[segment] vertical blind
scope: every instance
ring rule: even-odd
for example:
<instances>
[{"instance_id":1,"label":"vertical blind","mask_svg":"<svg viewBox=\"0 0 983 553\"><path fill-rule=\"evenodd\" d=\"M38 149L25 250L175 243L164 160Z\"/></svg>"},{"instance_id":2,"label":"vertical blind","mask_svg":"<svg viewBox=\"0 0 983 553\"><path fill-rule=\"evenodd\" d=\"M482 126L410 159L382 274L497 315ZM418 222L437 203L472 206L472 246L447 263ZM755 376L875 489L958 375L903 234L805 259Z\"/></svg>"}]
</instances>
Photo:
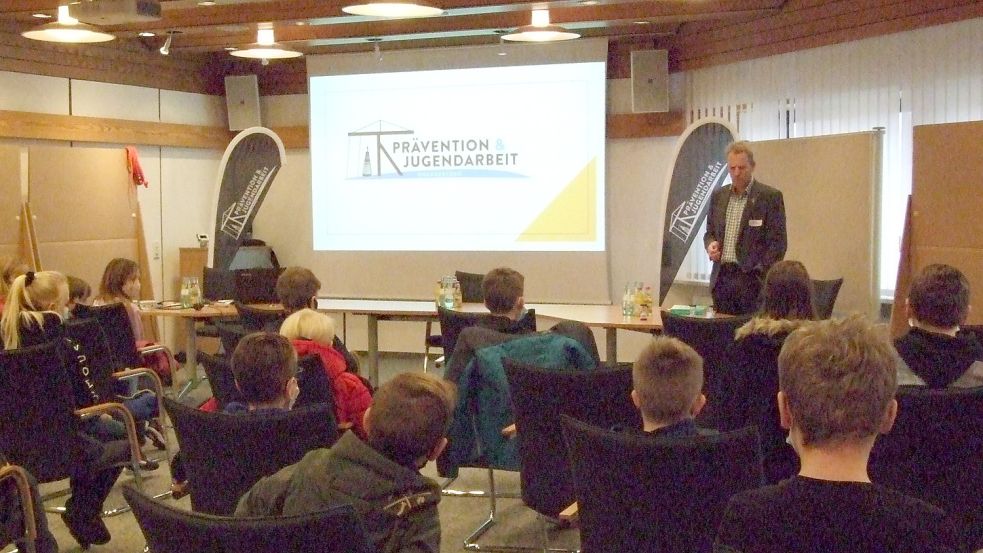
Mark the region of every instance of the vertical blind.
<instances>
[{"instance_id":1,"label":"vertical blind","mask_svg":"<svg viewBox=\"0 0 983 553\"><path fill-rule=\"evenodd\" d=\"M880 287L882 296L892 296L895 283L906 200L911 190L912 156L912 126L917 125L983 120L983 17L933 27L685 72L682 76L687 114L690 123L706 117L721 117L736 125L741 138L753 141L816 136L883 129L884 134L880 196ZM700 239L695 242L683 265L678 279L685 281L706 282L710 267ZM806 170L823 171L822 166Z\"/></svg>"}]
</instances>

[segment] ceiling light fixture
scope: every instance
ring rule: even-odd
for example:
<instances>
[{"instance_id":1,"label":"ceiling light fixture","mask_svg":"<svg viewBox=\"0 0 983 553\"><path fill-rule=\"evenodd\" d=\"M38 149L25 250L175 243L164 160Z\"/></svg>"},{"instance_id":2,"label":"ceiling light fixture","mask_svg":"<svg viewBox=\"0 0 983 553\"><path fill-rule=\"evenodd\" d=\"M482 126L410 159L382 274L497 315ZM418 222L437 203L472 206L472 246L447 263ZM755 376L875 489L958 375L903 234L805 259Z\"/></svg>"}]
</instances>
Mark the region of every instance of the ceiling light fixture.
<instances>
[{"instance_id":1,"label":"ceiling light fixture","mask_svg":"<svg viewBox=\"0 0 983 553\"><path fill-rule=\"evenodd\" d=\"M257 29L257 42L247 48L229 52L234 56L246 58L266 60L275 59L283 59L299 57L303 55L301 52L289 49L280 44L275 42L273 27L266 27Z\"/></svg>"},{"instance_id":2,"label":"ceiling light fixture","mask_svg":"<svg viewBox=\"0 0 983 553\"><path fill-rule=\"evenodd\" d=\"M520 42L549 42L575 39L580 37L579 33L572 32L560 26L550 24L549 13L549 9L532 9L531 25L520 27L511 33L502 36L504 40Z\"/></svg>"},{"instance_id":3,"label":"ceiling light fixture","mask_svg":"<svg viewBox=\"0 0 983 553\"><path fill-rule=\"evenodd\" d=\"M32 17L40 19L51 19L52 15L46 13L38 12L39 13L34 13L33 12Z\"/></svg>"},{"instance_id":4,"label":"ceiling light fixture","mask_svg":"<svg viewBox=\"0 0 983 553\"><path fill-rule=\"evenodd\" d=\"M114 35L100 31L96 27L80 22L69 15L69 5L60 5L58 9L57 21L23 32L22 36L29 39L49 42L72 43L93 43L110 41L114 39Z\"/></svg>"},{"instance_id":5,"label":"ceiling light fixture","mask_svg":"<svg viewBox=\"0 0 983 553\"><path fill-rule=\"evenodd\" d=\"M369 3L350 5L342 8L343 12L354 15L394 18L430 17L444 14L443 9L423 4L419 4L411 2L367 2Z\"/></svg>"},{"instance_id":6,"label":"ceiling light fixture","mask_svg":"<svg viewBox=\"0 0 983 553\"><path fill-rule=\"evenodd\" d=\"M156 36L156 34L152 32L148 31L143 31L138 33L138 36L143 37L152 37Z\"/></svg>"},{"instance_id":7,"label":"ceiling light fixture","mask_svg":"<svg viewBox=\"0 0 983 553\"><path fill-rule=\"evenodd\" d=\"M160 54L165 56L169 55L171 46L173 41L173 38L176 33L175 31L168 31L166 40L163 45L159 50Z\"/></svg>"}]
</instances>

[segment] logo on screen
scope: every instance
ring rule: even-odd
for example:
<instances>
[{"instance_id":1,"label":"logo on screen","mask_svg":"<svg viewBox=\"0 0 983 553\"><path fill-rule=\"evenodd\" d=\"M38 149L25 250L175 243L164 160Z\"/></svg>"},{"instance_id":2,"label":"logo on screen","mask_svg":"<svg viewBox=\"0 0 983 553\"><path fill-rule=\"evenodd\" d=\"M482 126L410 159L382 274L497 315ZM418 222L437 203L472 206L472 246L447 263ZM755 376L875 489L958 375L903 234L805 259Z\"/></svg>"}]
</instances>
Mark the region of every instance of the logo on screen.
<instances>
[{"instance_id":1,"label":"logo on screen","mask_svg":"<svg viewBox=\"0 0 983 553\"><path fill-rule=\"evenodd\" d=\"M520 158L519 153L508 149L504 139L474 136L421 136L416 131L380 120L348 133L349 155L348 178L390 178L479 177L525 176L515 170Z\"/></svg>"}]
</instances>

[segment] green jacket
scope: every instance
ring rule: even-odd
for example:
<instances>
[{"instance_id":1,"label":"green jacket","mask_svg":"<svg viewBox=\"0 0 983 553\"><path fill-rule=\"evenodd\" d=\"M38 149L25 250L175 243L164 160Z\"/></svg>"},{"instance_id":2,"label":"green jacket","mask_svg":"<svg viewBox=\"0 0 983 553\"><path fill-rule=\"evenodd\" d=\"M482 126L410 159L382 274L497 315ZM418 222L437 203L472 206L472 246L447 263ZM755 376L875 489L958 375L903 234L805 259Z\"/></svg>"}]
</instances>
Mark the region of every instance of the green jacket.
<instances>
[{"instance_id":1,"label":"green jacket","mask_svg":"<svg viewBox=\"0 0 983 553\"><path fill-rule=\"evenodd\" d=\"M346 432L332 448L312 450L299 462L260 480L240 499L235 514L241 516L301 515L327 509L342 504L352 504L363 520L371 541L380 553L438 553L440 549L440 526L437 507L440 499L440 489L434 481L407 467L394 462L363 442L351 432Z\"/></svg>"}]
</instances>

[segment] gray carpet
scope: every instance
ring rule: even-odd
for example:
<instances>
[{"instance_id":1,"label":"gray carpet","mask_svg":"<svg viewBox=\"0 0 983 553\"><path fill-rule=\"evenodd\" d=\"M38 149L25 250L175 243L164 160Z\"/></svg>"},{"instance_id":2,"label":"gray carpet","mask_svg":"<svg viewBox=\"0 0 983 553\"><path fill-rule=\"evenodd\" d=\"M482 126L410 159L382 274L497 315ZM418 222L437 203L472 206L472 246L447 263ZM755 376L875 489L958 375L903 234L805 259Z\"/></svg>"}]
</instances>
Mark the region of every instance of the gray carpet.
<instances>
[{"instance_id":1,"label":"gray carpet","mask_svg":"<svg viewBox=\"0 0 983 553\"><path fill-rule=\"evenodd\" d=\"M535 547L541 544L541 524L533 511L525 507L519 499L501 499L498 503L498 522L478 541L482 546L493 545L517 545ZM476 498L444 497L439 507L442 530L441 551L445 553L463 550L463 540L488 517L488 499ZM91 547L90 551L99 552L140 553L144 546L143 537L131 513L104 519L113 537L109 544ZM422 358L418 355L394 355L382 357L380 374L383 381L399 372L422 370ZM62 552L82 551L70 535L58 515L49 513L48 521ZM451 487L455 489L487 489L487 471L463 469L460 476ZM170 483L170 473L165 463L159 470L145 474L144 491L150 495L168 490ZM579 537L576 530L566 529L557 530L552 524L548 525L552 548L577 548ZM496 485L500 492L519 493L518 473L496 471ZM106 507L122 505L124 500L118 490L119 484L134 478L125 471L107 502ZM188 397L188 403L197 403L210 396L206 382ZM67 487L67 480L41 486L42 494ZM186 509L190 509L190 500L186 497L178 501L163 499ZM440 481L432 462L422 472ZM164 455L149 446L145 451L152 457ZM64 500L54 500L53 505ZM2 552L13 550L9 547Z\"/></svg>"}]
</instances>

